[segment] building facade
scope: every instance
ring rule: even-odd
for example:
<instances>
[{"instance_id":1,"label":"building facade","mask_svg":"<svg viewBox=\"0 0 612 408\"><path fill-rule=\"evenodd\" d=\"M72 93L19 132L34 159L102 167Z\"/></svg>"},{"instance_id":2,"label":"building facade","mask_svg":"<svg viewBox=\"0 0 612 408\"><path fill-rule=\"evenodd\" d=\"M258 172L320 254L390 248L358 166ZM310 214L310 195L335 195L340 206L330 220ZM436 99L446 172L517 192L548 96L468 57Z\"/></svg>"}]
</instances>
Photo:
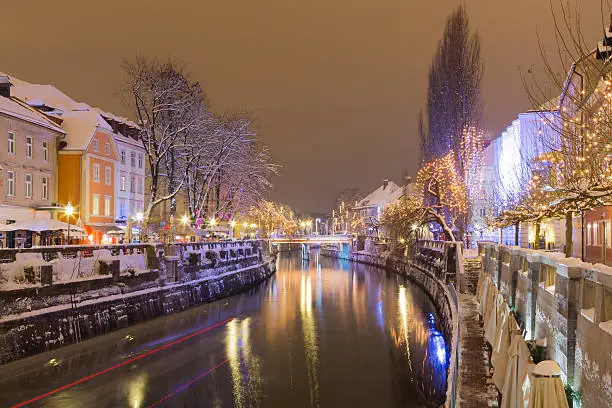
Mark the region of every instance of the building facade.
<instances>
[{"instance_id":1,"label":"building facade","mask_svg":"<svg viewBox=\"0 0 612 408\"><path fill-rule=\"evenodd\" d=\"M0 223L8 224L35 218L51 218L49 210L57 200L57 146L64 138L65 132L56 124L34 109L11 95L11 85L8 77L0 75ZM14 243L28 238L17 233L1 234L0 242L2 246L20 246L22 242Z\"/></svg>"}]
</instances>

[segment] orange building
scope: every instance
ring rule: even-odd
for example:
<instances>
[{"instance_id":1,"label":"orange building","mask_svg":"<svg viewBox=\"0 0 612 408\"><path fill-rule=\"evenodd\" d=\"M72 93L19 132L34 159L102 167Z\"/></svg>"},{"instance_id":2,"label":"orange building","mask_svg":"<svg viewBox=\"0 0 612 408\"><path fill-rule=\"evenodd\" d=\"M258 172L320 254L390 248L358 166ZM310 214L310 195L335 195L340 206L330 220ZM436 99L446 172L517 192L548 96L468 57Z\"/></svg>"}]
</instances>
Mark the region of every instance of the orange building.
<instances>
[{"instance_id":1,"label":"orange building","mask_svg":"<svg viewBox=\"0 0 612 408\"><path fill-rule=\"evenodd\" d=\"M115 166L119 157L113 136L113 130L94 109L69 111L62 114L62 127L67 133L67 145L59 154L59 179L58 200L64 205L70 202L75 209L74 219L79 221L85 229L90 240L95 243L105 243L111 241L105 234L111 229L115 229L115 211L114 207L115 197Z\"/></svg>"}]
</instances>

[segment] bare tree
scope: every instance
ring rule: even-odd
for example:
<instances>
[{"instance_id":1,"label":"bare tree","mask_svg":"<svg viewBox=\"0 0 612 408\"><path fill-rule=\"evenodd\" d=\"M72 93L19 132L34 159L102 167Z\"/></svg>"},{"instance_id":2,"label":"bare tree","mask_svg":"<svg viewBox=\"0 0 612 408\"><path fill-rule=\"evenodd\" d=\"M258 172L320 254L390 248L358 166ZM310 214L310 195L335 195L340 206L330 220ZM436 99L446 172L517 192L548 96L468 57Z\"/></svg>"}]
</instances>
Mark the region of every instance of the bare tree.
<instances>
[{"instance_id":1,"label":"bare tree","mask_svg":"<svg viewBox=\"0 0 612 408\"><path fill-rule=\"evenodd\" d=\"M463 157L459 154L463 130L470 127L478 127L481 113L481 99L480 88L484 67L480 53L480 41L478 33L470 33L469 20L464 6L460 5L447 19L446 26L429 70L429 81L427 105L428 127L428 132L424 142L425 148L422 153L423 161L427 162L443 156L452 150L457 154L459 172L463 172Z\"/></svg>"},{"instance_id":2,"label":"bare tree","mask_svg":"<svg viewBox=\"0 0 612 408\"><path fill-rule=\"evenodd\" d=\"M122 66L127 77L126 92L140 124L139 138L143 145L147 156L148 175L151 181L148 193L148 202L144 215L145 224L149 221L153 209L162 202L173 199L183 186L185 178L176 179L176 175L189 173L194 155L201 148L192 144L192 134L200 129L207 116L203 93L198 83L190 80L181 67L172 60L164 63L138 56L134 61L125 61ZM165 182L166 191L161 190Z\"/></svg>"}]
</instances>

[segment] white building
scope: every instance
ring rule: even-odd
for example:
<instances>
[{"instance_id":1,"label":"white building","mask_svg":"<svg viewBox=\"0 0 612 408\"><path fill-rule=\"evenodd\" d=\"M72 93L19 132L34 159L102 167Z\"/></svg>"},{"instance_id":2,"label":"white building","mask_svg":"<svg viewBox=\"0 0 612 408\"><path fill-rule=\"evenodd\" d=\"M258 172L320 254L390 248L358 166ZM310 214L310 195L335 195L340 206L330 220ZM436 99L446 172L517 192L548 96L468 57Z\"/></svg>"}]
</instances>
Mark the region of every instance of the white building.
<instances>
[{"instance_id":1,"label":"white building","mask_svg":"<svg viewBox=\"0 0 612 408\"><path fill-rule=\"evenodd\" d=\"M125 118L119 117L107 112L97 109L100 114L112 127L114 132L113 137L119 153L119 159L115 167L115 219L119 221L126 221L127 217L134 216L139 212L144 211L145 165L145 150L141 143L137 139L138 125Z\"/></svg>"}]
</instances>

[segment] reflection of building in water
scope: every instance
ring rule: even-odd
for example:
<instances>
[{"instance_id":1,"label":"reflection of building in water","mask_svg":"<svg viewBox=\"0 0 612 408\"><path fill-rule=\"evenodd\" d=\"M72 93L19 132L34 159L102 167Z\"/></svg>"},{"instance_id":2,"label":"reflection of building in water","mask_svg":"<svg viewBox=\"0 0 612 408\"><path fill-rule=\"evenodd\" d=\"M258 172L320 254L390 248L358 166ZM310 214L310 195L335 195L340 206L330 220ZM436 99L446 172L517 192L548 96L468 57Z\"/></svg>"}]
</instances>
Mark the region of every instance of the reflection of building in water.
<instances>
[{"instance_id":1,"label":"reflection of building in water","mask_svg":"<svg viewBox=\"0 0 612 408\"><path fill-rule=\"evenodd\" d=\"M447 357L447 351L445 341L443 336L439 331L435 329L435 317L430 312L429 317L429 334L422 364L421 383L421 390L430 398L441 398L445 393L446 389Z\"/></svg>"},{"instance_id":2,"label":"reflection of building in water","mask_svg":"<svg viewBox=\"0 0 612 408\"><path fill-rule=\"evenodd\" d=\"M310 395L311 406L316 407L320 406L319 399L319 384L318 379L319 357L318 343L316 329L316 324L314 316L312 312L312 290L310 276L302 275L301 286L301 299L300 306L301 318L303 329L305 354Z\"/></svg>"},{"instance_id":3,"label":"reflection of building in water","mask_svg":"<svg viewBox=\"0 0 612 408\"><path fill-rule=\"evenodd\" d=\"M393 388L399 405L437 406L444 400L446 383L446 366L440 368L440 359L446 359L446 352L444 340L441 334L435 330L435 322L428 322L422 311L415 303L412 293L411 288L400 285L396 293L397 323L389 327L390 336L393 341L389 344L391 360Z\"/></svg>"},{"instance_id":4,"label":"reflection of building in water","mask_svg":"<svg viewBox=\"0 0 612 408\"><path fill-rule=\"evenodd\" d=\"M258 405L262 392L263 383L261 373L261 360L253 353L250 341L250 317L241 321L236 319L229 322L227 326L226 345L226 351L229 362L233 385L234 407L245 407Z\"/></svg>"}]
</instances>

